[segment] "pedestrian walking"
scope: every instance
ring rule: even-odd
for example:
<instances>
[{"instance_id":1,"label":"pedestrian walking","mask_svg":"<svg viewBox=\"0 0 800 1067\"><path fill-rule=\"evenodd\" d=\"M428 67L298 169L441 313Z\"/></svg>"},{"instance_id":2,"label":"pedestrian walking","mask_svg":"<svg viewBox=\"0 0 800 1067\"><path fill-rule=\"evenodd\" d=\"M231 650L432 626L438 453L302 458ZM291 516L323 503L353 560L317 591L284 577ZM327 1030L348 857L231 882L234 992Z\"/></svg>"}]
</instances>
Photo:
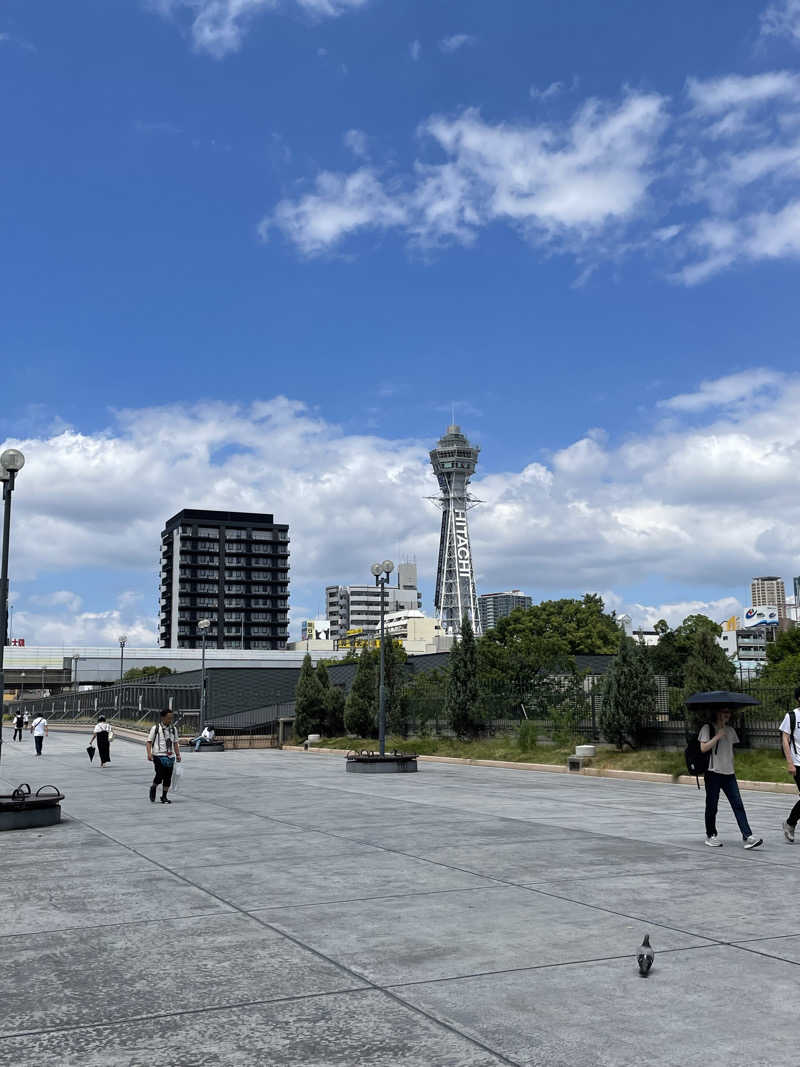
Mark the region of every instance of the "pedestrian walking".
<instances>
[{"instance_id":1,"label":"pedestrian walking","mask_svg":"<svg viewBox=\"0 0 800 1067\"><path fill-rule=\"evenodd\" d=\"M780 726L782 746L787 763L787 768L797 787L800 792L800 714L800 707L796 706L793 710L786 714ZM783 830L786 840L793 843L795 839L795 829L800 817L800 801L797 801L783 825ZM800 703L800 686L794 690L795 703Z\"/></svg>"},{"instance_id":2,"label":"pedestrian walking","mask_svg":"<svg viewBox=\"0 0 800 1067\"><path fill-rule=\"evenodd\" d=\"M29 714L26 709L23 714L23 718L24 728L27 729L29 724Z\"/></svg>"},{"instance_id":3,"label":"pedestrian walking","mask_svg":"<svg viewBox=\"0 0 800 1067\"><path fill-rule=\"evenodd\" d=\"M735 775L733 745L740 743L738 735L730 724L731 708L720 705L715 711L713 724L705 723L697 736L703 753L710 753L709 766L704 776L706 796L705 814L706 844L712 847L723 846L717 835L716 820L720 791L724 792L730 804L742 835L745 849L757 848L763 844L763 839L753 835L746 814Z\"/></svg>"},{"instance_id":4,"label":"pedestrian walking","mask_svg":"<svg viewBox=\"0 0 800 1067\"><path fill-rule=\"evenodd\" d=\"M96 745L100 758L100 765L101 769L110 763L110 742L113 736L110 726L106 720L105 716L98 716L98 721L93 730L92 740Z\"/></svg>"},{"instance_id":5,"label":"pedestrian walking","mask_svg":"<svg viewBox=\"0 0 800 1067\"><path fill-rule=\"evenodd\" d=\"M49 733L47 720L42 716L38 716L31 724L30 730L34 738L36 756L41 758L44 739Z\"/></svg>"},{"instance_id":6,"label":"pedestrian walking","mask_svg":"<svg viewBox=\"0 0 800 1067\"><path fill-rule=\"evenodd\" d=\"M23 737L24 717L21 712L17 712L14 717L13 721L14 729L12 737L12 740L18 740L22 743Z\"/></svg>"},{"instance_id":7,"label":"pedestrian walking","mask_svg":"<svg viewBox=\"0 0 800 1067\"><path fill-rule=\"evenodd\" d=\"M181 756L177 730L172 724L173 712L169 709L165 709L160 712L160 721L150 729L146 746L147 759L154 764L155 777L149 791L149 798L154 804L159 783L162 787L161 804L171 804L167 796L171 783L175 761L181 762Z\"/></svg>"}]
</instances>

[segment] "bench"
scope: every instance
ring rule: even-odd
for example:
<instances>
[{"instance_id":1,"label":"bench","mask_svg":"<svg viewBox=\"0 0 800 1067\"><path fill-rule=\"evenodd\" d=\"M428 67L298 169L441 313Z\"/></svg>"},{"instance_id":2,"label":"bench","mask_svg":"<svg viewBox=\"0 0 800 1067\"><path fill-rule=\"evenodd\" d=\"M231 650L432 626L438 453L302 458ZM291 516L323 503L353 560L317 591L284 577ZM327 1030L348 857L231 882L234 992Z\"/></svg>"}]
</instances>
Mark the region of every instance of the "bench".
<instances>
[{"instance_id":1,"label":"bench","mask_svg":"<svg viewBox=\"0 0 800 1067\"><path fill-rule=\"evenodd\" d=\"M215 740L212 742L203 742L200 746L198 753L204 752L221 752L225 750L225 745L223 740ZM189 751L195 752L195 746L190 741L186 741L182 748L182 752L189 750Z\"/></svg>"}]
</instances>

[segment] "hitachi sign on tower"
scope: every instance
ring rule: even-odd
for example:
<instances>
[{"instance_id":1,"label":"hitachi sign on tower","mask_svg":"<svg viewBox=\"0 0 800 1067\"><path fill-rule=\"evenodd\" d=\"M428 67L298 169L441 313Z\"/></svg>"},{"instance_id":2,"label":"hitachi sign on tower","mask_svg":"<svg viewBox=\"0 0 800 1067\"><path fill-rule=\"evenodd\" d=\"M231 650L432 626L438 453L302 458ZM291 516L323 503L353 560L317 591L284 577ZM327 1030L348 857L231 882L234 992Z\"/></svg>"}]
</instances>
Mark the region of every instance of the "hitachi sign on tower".
<instances>
[{"instance_id":1,"label":"hitachi sign on tower","mask_svg":"<svg viewBox=\"0 0 800 1067\"><path fill-rule=\"evenodd\" d=\"M440 487L440 497L432 498L442 510L442 519L435 600L436 614L445 632L454 634L460 631L462 617L467 616L477 634L482 629L478 612L469 534L467 512L477 501L468 494L467 487L476 466L479 449L471 445L458 426L452 424L429 456Z\"/></svg>"}]
</instances>

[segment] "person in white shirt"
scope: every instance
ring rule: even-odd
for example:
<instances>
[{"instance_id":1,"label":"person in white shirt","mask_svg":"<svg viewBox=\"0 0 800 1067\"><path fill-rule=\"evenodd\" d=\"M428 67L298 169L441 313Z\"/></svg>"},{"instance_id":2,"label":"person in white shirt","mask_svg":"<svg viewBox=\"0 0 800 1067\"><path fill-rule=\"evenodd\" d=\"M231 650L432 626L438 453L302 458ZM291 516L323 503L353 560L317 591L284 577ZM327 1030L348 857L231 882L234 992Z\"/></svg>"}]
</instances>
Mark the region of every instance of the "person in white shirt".
<instances>
[{"instance_id":1,"label":"person in white shirt","mask_svg":"<svg viewBox=\"0 0 800 1067\"><path fill-rule=\"evenodd\" d=\"M752 834L735 776L733 746L739 743L738 735L730 724L731 708L720 706L716 711L713 725L708 723L703 726L698 735L702 752L711 752L709 768L704 777L706 796L705 816L706 844L717 848L723 844L717 836L716 821L720 791L724 792L730 804L743 838L745 849L758 848L764 841Z\"/></svg>"},{"instance_id":2,"label":"person in white shirt","mask_svg":"<svg viewBox=\"0 0 800 1067\"><path fill-rule=\"evenodd\" d=\"M800 707L795 707L792 712L786 714L780 726L782 746L787 763L787 768L797 787L800 792ZM795 838L795 829L800 816L800 801L797 801L783 825L783 830L786 840L793 843ZM794 690L795 701L800 703L800 686Z\"/></svg>"},{"instance_id":3,"label":"person in white shirt","mask_svg":"<svg viewBox=\"0 0 800 1067\"><path fill-rule=\"evenodd\" d=\"M34 738L36 753L36 757L42 757L43 740L49 734L47 721L43 716L39 716L33 720L30 728Z\"/></svg>"},{"instance_id":4,"label":"person in white shirt","mask_svg":"<svg viewBox=\"0 0 800 1067\"><path fill-rule=\"evenodd\" d=\"M195 747L195 752L198 752L202 744L207 743L212 743L215 736L215 732L207 722L202 732L198 737L191 739Z\"/></svg>"},{"instance_id":5,"label":"person in white shirt","mask_svg":"<svg viewBox=\"0 0 800 1067\"><path fill-rule=\"evenodd\" d=\"M177 730L172 724L172 709L165 709L160 712L160 721L150 730L146 744L147 759L154 764L155 776L149 791L150 802L155 802L158 785L162 784L161 804L171 804L167 795L171 784L175 761L181 762L181 756Z\"/></svg>"},{"instance_id":6,"label":"person in white shirt","mask_svg":"<svg viewBox=\"0 0 800 1067\"><path fill-rule=\"evenodd\" d=\"M110 761L110 742L113 735L105 716L98 716L98 721L93 730L92 740L96 743L100 758L100 764L101 768L105 767Z\"/></svg>"}]
</instances>

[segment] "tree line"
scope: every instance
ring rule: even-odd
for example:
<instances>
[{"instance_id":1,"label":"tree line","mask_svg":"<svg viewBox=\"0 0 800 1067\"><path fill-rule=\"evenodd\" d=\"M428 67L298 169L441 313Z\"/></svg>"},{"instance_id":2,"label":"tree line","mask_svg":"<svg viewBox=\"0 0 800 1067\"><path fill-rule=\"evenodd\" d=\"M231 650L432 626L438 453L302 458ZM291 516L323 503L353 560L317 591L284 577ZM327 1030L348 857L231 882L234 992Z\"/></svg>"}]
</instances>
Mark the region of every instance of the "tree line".
<instances>
[{"instance_id":1,"label":"tree line","mask_svg":"<svg viewBox=\"0 0 800 1067\"><path fill-rule=\"evenodd\" d=\"M649 647L625 635L614 612L607 612L600 596L588 593L581 599L565 598L515 610L484 635L476 638L466 618L445 669L411 674L403 647L387 638L385 645L385 700L388 734L405 738L411 728L425 732L427 722L448 726L460 739L478 738L498 719L548 719L552 724L553 739L566 741L575 735L578 721L587 717L591 696L574 657L601 654L615 657L602 681L598 724L609 743L637 747L656 710L658 674L675 690L701 691L736 688L736 669L716 640L722 628L703 614L688 615L675 629L662 620L657 623L658 643ZM315 669L306 655L296 693L296 732L299 738L313 732L335 737L345 733L368 739L377 736L379 649L363 649L345 659L357 665L349 695L331 685L324 662ZM800 629L780 635L769 651L769 664L762 678L774 685L791 676L800 682Z\"/></svg>"}]
</instances>

